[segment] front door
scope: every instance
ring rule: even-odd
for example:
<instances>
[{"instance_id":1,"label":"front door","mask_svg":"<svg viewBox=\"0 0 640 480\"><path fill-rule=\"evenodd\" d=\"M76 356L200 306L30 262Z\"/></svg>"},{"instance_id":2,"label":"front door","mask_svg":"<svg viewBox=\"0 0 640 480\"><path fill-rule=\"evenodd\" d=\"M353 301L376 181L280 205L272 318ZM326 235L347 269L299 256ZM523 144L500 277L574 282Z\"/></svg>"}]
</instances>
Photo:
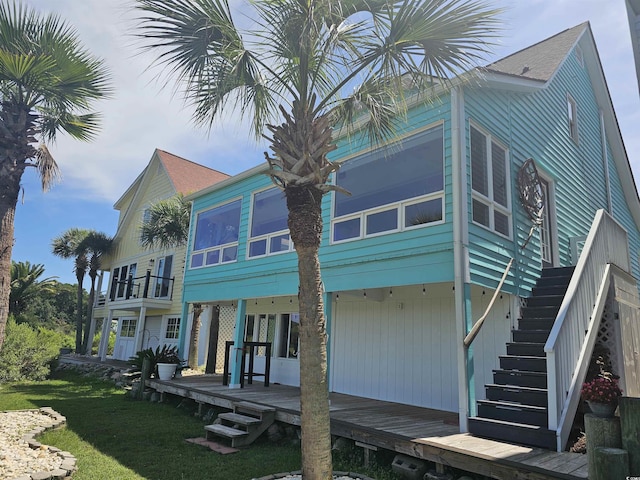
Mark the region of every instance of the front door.
<instances>
[{"instance_id":1,"label":"front door","mask_svg":"<svg viewBox=\"0 0 640 480\"><path fill-rule=\"evenodd\" d=\"M555 261L557 249L557 238L555 232L555 226L554 222L555 214L555 208L552 189L547 179L541 178L541 183L545 199L545 207L543 211L543 221L540 228L541 250L541 255L543 268L549 268L555 266Z\"/></svg>"}]
</instances>

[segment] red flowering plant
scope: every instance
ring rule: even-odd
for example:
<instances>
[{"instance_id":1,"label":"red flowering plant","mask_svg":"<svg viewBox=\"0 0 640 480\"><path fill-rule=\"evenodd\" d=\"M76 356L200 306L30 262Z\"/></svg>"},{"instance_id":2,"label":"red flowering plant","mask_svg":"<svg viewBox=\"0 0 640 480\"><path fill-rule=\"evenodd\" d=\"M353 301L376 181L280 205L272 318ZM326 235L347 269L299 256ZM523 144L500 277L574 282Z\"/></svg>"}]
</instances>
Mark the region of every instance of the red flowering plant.
<instances>
[{"instance_id":1,"label":"red flowering plant","mask_svg":"<svg viewBox=\"0 0 640 480\"><path fill-rule=\"evenodd\" d=\"M583 384L581 391L582 398L587 401L604 404L610 404L617 405L618 399L622 394L622 391L618 385L617 379L603 376L599 376Z\"/></svg>"}]
</instances>

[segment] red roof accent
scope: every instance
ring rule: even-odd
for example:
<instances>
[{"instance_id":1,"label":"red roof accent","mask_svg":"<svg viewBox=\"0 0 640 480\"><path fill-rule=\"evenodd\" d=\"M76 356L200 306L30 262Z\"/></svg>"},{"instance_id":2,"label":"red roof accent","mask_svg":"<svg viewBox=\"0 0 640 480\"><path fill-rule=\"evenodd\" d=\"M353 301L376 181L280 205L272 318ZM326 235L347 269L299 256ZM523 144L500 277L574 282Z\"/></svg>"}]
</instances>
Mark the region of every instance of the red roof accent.
<instances>
[{"instance_id":1,"label":"red roof accent","mask_svg":"<svg viewBox=\"0 0 640 480\"><path fill-rule=\"evenodd\" d=\"M229 175L185 159L156 148L156 152L175 188L176 192L185 195L198 191L230 177Z\"/></svg>"}]
</instances>

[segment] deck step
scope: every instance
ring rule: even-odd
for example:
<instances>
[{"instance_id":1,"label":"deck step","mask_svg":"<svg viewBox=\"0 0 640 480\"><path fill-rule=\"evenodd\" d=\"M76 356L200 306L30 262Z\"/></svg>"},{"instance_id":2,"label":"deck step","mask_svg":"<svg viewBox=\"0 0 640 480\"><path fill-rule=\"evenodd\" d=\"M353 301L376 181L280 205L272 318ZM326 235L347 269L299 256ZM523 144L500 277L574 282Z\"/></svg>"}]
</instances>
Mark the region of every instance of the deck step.
<instances>
[{"instance_id":1,"label":"deck step","mask_svg":"<svg viewBox=\"0 0 640 480\"><path fill-rule=\"evenodd\" d=\"M207 439L209 439L209 433L213 433L220 436L232 439L240 438L248 436L248 432L231 427L219 424L213 424L211 425L207 425L204 427L207 433Z\"/></svg>"},{"instance_id":2,"label":"deck step","mask_svg":"<svg viewBox=\"0 0 640 480\"><path fill-rule=\"evenodd\" d=\"M527 307L550 306L557 306L559 307L564 299L564 295L539 295L537 296L532 296L527 299Z\"/></svg>"},{"instance_id":3,"label":"deck step","mask_svg":"<svg viewBox=\"0 0 640 480\"><path fill-rule=\"evenodd\" d=\"M239 414L231 412L226 413L222 413L217 416L221 419L228 422L245 426L256 425L261 423L262 421L261 419L256 417Z\"/></svg>"},{"instance_id":4,"label":"deck step","mask_svg":"<svg viewBox=\"0 0 640 480\"><path fill-rule=\"evenodd\" d=\"M548 318L555 319L559 311L560 307L559 305L547 305L543 306L527 306L522 308L521 317L523 319L535 319L539 318L550 319Z\"/></svg>"},{"instance_id":5,"label":"deck step","mask_svg":"<svg viewBox=\"0 0 640 480\"><path fill-rule=\"evenodd\" d=\"M544 350L544 343L540 342L511 342L507 344L507 355L519 356L546 357Z\"/></svg>"},{"instance_id":6,"label":"deck step","mask_svg":"<svg viewBox=\"0 0 640 480\"><path fill-rule=\"evenodd\" d=\"M537 286L532 289L532 296L558 296L556 295L564 296L567 289L567 285L553 285L551 286Z\"/></svg>"},{"instance_id":7,"label":"deck step","mask_svg":"<svg viewBox=\"0 0 640 480\"><path fill-rule=\"evenodd\" d=\"M246 401L242 401L234 403L234 408L235 412L241 411L247 413L255 412L256 413L274 412L277 410L273 407L269 406L250 402Z\"/></svg>"},{"instance_id":8,"label":"deck step","mask_svg":"<svg viewBox=\"0 0 640 480\"><path fill-rule=\"evenodd\" d=\"M546 357L506 355L504 356L499 356L499 361L501 369L506 370L512 370L536 372L546 372Z\"/></svg>"},{"instance_id":9,"label":"deck step","mask_svg":"<svg viewBox=\"0 0 640 480\"><path fill-rule=\"evenodd\" d=\"M471 417L469 420L469 431L474 435L487 438L505 441L511 443L543 448L551 450L556 450L556 437L555 432L543 427L523 424L515 422L507 422L493 419L489 419L477 417Z\"/></svg>"},{"instance_id":10,"label":"deck step","mask_svg":"<svg viewBox=\"0 0 640 480\"><path fill-rule=\"evenodd\" d=\"M547 388L547 373L539 372L506 370L493 370L494 384L505 385L511 385L538 388Z\"/></svg>"},{"instance_id":11,"label":"deck step","mask_svg":"<svg viewBox=\"0 0 640 480\"><path fill-rule=\"evenodd\" d=\"M481 400L477 401L478 409L478 416L498 420L519 423L544 427L548 424L547 411L546 407L501 401Z\"/></svg>"},{"instance_id":12,"label":"deck step","mask_svg":"<svg viewBox=\"0 0 640 480\"><path fill-rule=\"evenodd\" d=\"M548 402L547 389L527 387L523 386L516 386L492 384L485 384L486 400L499 401L504 401L546 407Z\"/></svg>"}]
</instances>

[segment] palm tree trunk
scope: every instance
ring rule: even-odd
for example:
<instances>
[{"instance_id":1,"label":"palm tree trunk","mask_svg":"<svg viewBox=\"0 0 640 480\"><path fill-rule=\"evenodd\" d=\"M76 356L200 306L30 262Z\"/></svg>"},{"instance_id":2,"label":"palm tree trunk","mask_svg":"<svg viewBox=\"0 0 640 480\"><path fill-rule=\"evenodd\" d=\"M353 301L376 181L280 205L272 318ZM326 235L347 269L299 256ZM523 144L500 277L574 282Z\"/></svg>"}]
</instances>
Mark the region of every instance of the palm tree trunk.
<instances>
[{"instance_id":1,"label":"palm tree trunk","mask_svg":"<svg viewBox=\"0 0 640 480\"><path fill-rule=\"evenodd\" d=\"M82 345L83 339L82 331L83 329L83 304L82 299L83 291L83 287L84 271L82 275L76 274L77 282L77 304L76 311L77 309L76 322L76 345L75 352L79 354L83 353Z\"/></svg>"},{"instance_id":2,"label":"palm tree trunk","mask_svg":"<svg viewBox=\"0 0 640 480\"><path fill-rule=\"evenodd\" d=\"M200 317L202 312L202 308L201 304L193 304L193 318L190 339L188 362L189 367L195 369L198 365L198 341L200 334L200 330L201 324Z\"/></svg>"},{"instance_id":3,"label":"palm tree trunk","mask_svg":"<svg viewBox=\"0 0 640 480\"><path fill-rule=\"evenodd\" d=\"M210 374L215 374L217 365L217 351L219 335L220 313L220 306L214 306L211 318L207 354L207 359L205 369L205 373Z\"/></svg>"},{"instance_id":4,"label":"palm tree trunk","mask_svg":"<svg viewBox=\"0 0 640 480\"><path fill-rule=\"evenodd\" d=\"M288 221L290 232L298 257L299 285L300 341L300 357L301 421L302 476L306 480L330 480L332 476L332 467L328 386L327 377L327 339L323 300L323 292L319 258L318 254L322 231L322 213L321 209L322 193L314 187L300 188L287 187L285 191L289 213Z\"/></svg>"},{"instance_id":5,"label":"palm tree trunk","mask_svg":"<svg viewBox=\"0 0 640 480\"><path fill-rule=\"evenodd\" d=\"M5 179L0 182L0 351L4 342L5 333L5 329L8 317L11 279L11 263L12 249L14 241L14 230L15 210L18 194L18 188L12 185L10 179Z\"/></svg>"},{"instance_id":6,"label":"palm tree trunk","mask_svg":"<svg viewBox=\"0 0 640 480\"><path fill-rule=\"evenodd\" d=\"M97 275L93 274L93 276L90 271L89 275L91 278L91 286L88 298L87 311L87 315L85 321L85 329L83 337L82 353L85 354L91 355L92 349L93 339L90 339L89 336L91 328L93 307L95 295L95 283Z\"/></svg>"}]
</instances>

